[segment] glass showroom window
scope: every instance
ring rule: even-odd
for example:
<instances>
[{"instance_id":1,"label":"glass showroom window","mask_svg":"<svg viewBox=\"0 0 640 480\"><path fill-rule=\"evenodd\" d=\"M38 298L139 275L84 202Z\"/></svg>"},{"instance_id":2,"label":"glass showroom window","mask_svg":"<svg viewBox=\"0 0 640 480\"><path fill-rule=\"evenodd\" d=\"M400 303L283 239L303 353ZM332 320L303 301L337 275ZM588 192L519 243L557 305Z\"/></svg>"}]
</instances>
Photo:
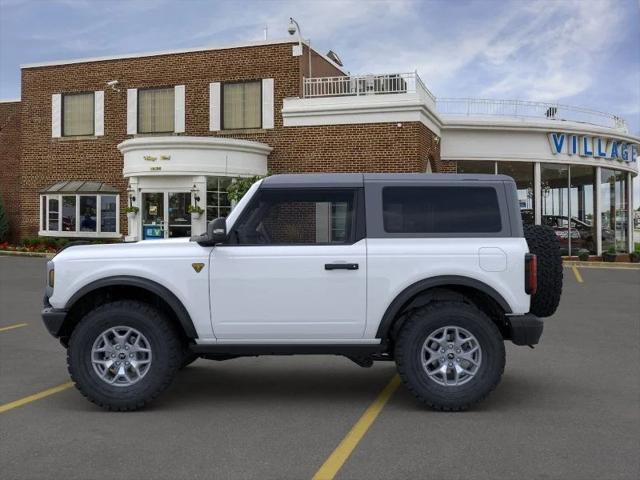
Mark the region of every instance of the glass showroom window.
<instances>
[{"instance_id":1,"label":"glass showroom window","mask_svg":"<svg viewBox=\"0 0 640 480\"><path fill-rule=\"evenodd\" d=\"M502 161L498 163L498 174L508 175L514 179L516 183L519 205L521 212L523 223L528 224L535 224L534 206L535 204L534 198L535 194L534 183L534 164L529 162L504 162Z\"/></svg>"},{"instance_id":2,"label":"glass showroom window","mask_svg":"<svg viewBox=\"0 0 640 480\"><path fill-rule=\"evenodd\" d=\"M165 133L174 132L175 106L175 90L172 86L171 88L149 89L140 89L138 92L138 133Z\"/></svg>"},{"instance_id":3,"label":"glass showroom window","mask_svg":"<svg viewBox=\"0 0 640 480\"><path fill-rule=\"evenodd\" d=\"M570 246L572 255L577 255L580 249L584 249L588 250L590 254L597 254L597 245L596 240L597 234L595 218L595 192L594 188L595 182L595 168L590 166L574 165L570 165L570 197L569 201L571 236Z\"/></svg>"},{"instance_id":4,"label":"glass showroom window","mask_svg":"<svg viewBox=\"0 0 640 480\"><path fill-rule=\"evenodd\" d=\"M95 104L93 91L88 93L63 94L62 117L62 136L90 136L94 134L94 112Z\"/></svg>"},{"instance_id":5,"label":"glass showroom window","mask_svg":"<svg viewBox=\"0 0 640 480\"><path fill-rule=\"evenodd\" d=\"M251 82L233 83L227 83L222 85L223 104L222 108L223 112L223 129L256 129L261 128L262 124L261 119L262 89L260 80Z\"/></svg>"},{"instance_id":6,"label":"glass showroom window","mask_svg":"<svg viewBox=\"0 0 640 480\"><path fill-rule=\"evenodd\" d=\"M233 179L230 177L207 177L207 201L206 205L207 215L207 222L219 217L227 217L231 209L231 203L227 194L227 187L232 183Z\"/></svg>"},{"instance_id":7,"label":"glass showroom window","mask_svg":"<svg viewBox=\"0 0 640 480\"><path fill-rule=\"evenodd\" d=\"M569 169L568 165L553 164L543 164L541 166L541 188L542 224L549 226L554 230L560 242L562 255L569 255L569 240L570 233L569 218Z\"/></svg>"},{"instance_id":8,"label":"glass showroom window","mask_svg":"<svg viewBox=\"0 0 640 480\"><path fill-rule=\"evenodd\" d=\"M54 194L41 195L41 216L43 220L41 226L41 234L56 236L89 236L93 237L100 236L118 236L118 213L119 195Z\"/></svg>"},{"instance_id":9,"label":"glass showroom window","mask_svg":"<svg viewBox=\"0 0 640 480\"><path fill-rule=\"evenodd\" d=\"M496 174L496 162L492 161L457 161L457 173L478 174Z\"/></svg>"},{"instance_id":10,"label":"glass showroom window","mask_svg":"<svg viewBox=\"0 0 640 480\"><path fill-rule=\"evenodd\" d=\"M603 168L601 168L601 177L600 193L601 211L602 252L606 252L612 250L616 252L627 252L628 248L628 185L626 173Z\"/></svg>"}]
</instances>

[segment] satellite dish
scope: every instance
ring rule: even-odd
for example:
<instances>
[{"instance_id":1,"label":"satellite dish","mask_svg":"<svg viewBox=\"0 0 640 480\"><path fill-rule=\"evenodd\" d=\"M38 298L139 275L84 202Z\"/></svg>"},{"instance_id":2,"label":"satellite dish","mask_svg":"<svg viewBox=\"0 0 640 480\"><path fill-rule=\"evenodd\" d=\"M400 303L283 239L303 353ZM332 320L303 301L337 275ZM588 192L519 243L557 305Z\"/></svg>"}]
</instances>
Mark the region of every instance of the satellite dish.
<instances>
[{"instance_id":1,"label":"satellite dish","mask_svg":"<svg viewBox=\"0 0 640 480\"><path fill-rule=\"evenodd\" d=\"M343 65L343 63L338 55L332 50L330 50L326 55L327 57L339 66L342 67Z\"/></svg>"}]
</instances>

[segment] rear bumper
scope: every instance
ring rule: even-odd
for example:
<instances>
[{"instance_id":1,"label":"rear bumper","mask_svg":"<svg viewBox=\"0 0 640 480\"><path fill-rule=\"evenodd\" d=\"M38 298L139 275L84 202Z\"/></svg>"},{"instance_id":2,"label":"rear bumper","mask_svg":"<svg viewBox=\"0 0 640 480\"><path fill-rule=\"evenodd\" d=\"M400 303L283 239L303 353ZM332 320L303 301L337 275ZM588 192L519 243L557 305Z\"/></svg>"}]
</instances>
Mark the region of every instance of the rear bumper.
<instances>
[{"instance_id":1,"label":"rear bumper","mask_svg":"<svg viewBox=\"0 0 640 480\"><path fill-rule=\"evenodd\" d=\"M59 309L54 308L49 306L45 306L41 313L43 321L47 329L52 336L59 338L61 334L68 312L67 310Z\"/></svg>"},{"instance_id":2,"label":"rear bumper","mask_svg":"<svg viewBox=\"0 0 640 480\"><path fill-rule=\"evenodd\" d=\"M510 338L515 345L537 345L543 332L544 324L543 320L532 314L528 313L529 314L522 315L508 316L507 318L510 328Z\"/></svg>"}]
</instances>

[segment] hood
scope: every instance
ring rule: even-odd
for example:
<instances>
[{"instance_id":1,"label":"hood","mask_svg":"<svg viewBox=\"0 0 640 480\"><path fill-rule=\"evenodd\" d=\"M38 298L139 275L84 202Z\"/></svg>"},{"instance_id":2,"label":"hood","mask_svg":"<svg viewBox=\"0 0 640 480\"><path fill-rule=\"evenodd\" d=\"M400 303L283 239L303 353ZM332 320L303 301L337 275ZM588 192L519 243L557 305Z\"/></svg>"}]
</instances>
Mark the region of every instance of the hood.
<instances>
[{"instance_id":1,"label":"hood","mask_svg":"<svg viewBox=\"0 0 640 480\"><path fill-rule=\"evenodd\" d=\"M128 259L158 257L190 257L207 257L210 251L210 247L201 247L197 242L192 242L187 238L177 238L162 240L149 240L127 243L98 244L90 245L73 245L64 249L53 258L54 262L71 260L106 259Z\"/></svg>"}]
</instances>

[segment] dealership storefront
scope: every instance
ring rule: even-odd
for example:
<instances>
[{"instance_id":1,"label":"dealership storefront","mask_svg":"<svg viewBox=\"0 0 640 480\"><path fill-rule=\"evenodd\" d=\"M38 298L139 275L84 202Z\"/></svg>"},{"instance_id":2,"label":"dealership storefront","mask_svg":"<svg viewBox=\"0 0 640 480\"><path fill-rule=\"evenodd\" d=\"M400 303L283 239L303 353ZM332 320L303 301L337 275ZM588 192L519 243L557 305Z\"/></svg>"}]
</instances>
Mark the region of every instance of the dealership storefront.
<instances>
[{"instance_id":1,"label":"dealership storefront","mask_svg":"<svg viewBox=\"0 0 640 480\"><path fill-rule=\"evenodd\" d=\"M448 127L443 130L441 153L444 160L455 161L458 173L479 173L504 174L513 177L517 184L523 222L548 225L555 230L565 255L576 255L584 248L594 256L608 251L629 252L633 243L632 180L638 171L636 139L622 132L574 122L560 122L553 120L473 119L453 117L443 118Z\"/></svg>"}]
</instances>

